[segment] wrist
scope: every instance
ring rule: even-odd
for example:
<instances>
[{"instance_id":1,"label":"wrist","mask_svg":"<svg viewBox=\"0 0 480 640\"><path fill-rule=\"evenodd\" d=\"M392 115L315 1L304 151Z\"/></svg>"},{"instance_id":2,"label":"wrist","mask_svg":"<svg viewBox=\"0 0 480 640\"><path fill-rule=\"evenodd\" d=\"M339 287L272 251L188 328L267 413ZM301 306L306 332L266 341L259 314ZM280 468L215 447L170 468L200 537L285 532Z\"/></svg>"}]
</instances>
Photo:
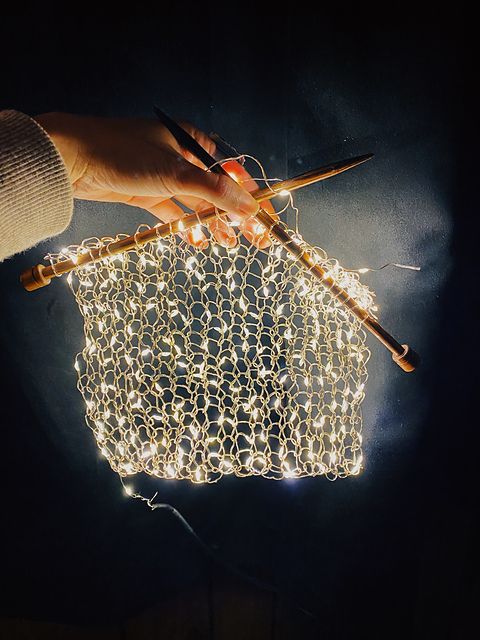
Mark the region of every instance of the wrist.
<instances>
[{"instance_id":1,"label":"wrist","mask_svg":"<svg viewBox=\"0 0 480 640\"><path fill-rule=\"evenodd\" d=\"M84 164L81 159L79 139L75 132L77 128L75 124L77 117L69 114L54 112L47 113L34 116L34 120L44 129L52 141L60 155L66 167L72 187L74 187L76 182L82 177L85 172Z\"/></svg>"}]
</instances>

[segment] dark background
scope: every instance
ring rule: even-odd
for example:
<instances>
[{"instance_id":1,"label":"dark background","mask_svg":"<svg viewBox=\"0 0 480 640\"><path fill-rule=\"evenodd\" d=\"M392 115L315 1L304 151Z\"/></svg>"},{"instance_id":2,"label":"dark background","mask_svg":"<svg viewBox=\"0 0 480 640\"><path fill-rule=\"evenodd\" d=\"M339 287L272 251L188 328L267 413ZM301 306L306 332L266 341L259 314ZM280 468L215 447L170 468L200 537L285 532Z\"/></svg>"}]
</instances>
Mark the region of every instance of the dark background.
<instances>
[{"instance_id":1,"label":"dark background","mask_svg":"<svg viewBox=\"0 0 480 640\"><path fill-rule=\"evenodd\" d=\"M322 478L277 483L260 479L226 479L211 487L175 482L137 483L178 508L219 556L275 588L271 591L252 585L209 559L172 516L124 497L118 479L101 458L83 419L83 403L76 387L73 357L82 347L82 321L64 281L27 295L17 283L20 271L41 261L44 254L91 236L133 231L140 222L151 222L149 214L119 205L77 203L72 226L62 235L0 265L2 397L1 427L2 509L0 638L465 638L478 600L478 578L475 570L478 436L474 299L477 285L474 114L470 107L469 32L453 10L448 22L365 29L359 24L339 27L326 22L321 13L262 17L236 7L228 12L199 5L105 26L86 16L64 23L47 19L3 17L0 26L0 108L15 108L33 114L56 110L103 115L150 116L152 103L208 131L216 130L239 149L261 158L269 175L287 177L327 162L371 151L376 158L359 169L299 193L301 232L347 266L378 266L390 261L422 266L420 273L390 269L363 276L376 292L384 325L422 354L423 366L414 374L403 374L374 340L364 412L365 470L360 477L332 482Z\"/></svg>"}]
</instances>

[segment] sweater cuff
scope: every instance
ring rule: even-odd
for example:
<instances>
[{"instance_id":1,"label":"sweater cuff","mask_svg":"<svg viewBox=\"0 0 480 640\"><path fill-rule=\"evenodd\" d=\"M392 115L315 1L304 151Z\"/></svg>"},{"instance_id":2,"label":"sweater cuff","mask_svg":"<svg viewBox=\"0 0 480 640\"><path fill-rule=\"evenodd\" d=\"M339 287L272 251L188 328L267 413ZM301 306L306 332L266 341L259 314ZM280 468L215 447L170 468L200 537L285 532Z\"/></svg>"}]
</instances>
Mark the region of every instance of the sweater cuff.
<instances>
[{"instance_id":1,"label":"sweater cuff","mask_svg":"<svg viewBox=\"0 0 480 640\"><path fill-rule=\"evenodd\" d=\"M0 260L31 247L40 241L62 232L68 225L71 219L73 208L73 196L67 169L60 154L49 136L37 122L26 115L16 111L0 111Z\"/></svg>"}]
</instances>

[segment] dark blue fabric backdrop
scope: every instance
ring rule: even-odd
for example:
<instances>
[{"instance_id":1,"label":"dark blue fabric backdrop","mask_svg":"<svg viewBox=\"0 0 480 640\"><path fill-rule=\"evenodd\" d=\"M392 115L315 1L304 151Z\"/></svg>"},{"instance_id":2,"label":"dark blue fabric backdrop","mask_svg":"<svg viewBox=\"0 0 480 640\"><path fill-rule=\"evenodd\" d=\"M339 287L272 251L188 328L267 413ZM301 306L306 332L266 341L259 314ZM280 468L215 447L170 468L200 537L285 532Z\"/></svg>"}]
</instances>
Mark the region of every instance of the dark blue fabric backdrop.
<instances>
[{"instance_id":1,"label":"dark blue fabric backdrop","mask_svg":"<svg viewBox=\"0 0 480 640\"><path fill-rule=\"evenodd\" d=\"M16 108L31 114L53 110L104 115L149 116L154 103L208 131L214 129L240 149L260 158L271 175L287 177L332 160L367 152L377 154L368 165L298 194L301 232L347 266L376 266L392 261L422 266L421 273L387 270L364 277L377 293L381 320L395 334L416 347L423 357L423 367L413 375L402 374L374 341L364 413L365 472L358 478L331 483L324 479L277 483L258 479L226 479L214 487L166 482L156 483L161 499L175 504L219 554L255 576L272 583L287 596L268 603L272 637L281 637L291 620L297 637L442 638L464 637L478 582L473 570L475 484L477 452L475 374L474 271L478 272L474 239L473 164L468 154L475 122L463 105L467 59L459 23L426 29L338 31L319 16L258 19L255 30L242 12L231 14L198 8L166 11L161 17L99 27L86 18L49 26L7 17L0 25L0 108ZM59 281L36 294L26 294L17 283L21 270L40 261L45 253L90 236L132 231L150 215L124 206L78 202L71 226L64 234L0 265L2 384L1 464L3 473L2 596L0 607L3 616L78 623L121 622L163 601L206 593L209 622L192 622L192 637L215 637L214 622L224 593L238 594L238 620L229 637L256 637L242 593L263 602L266 594L213 566L175 521L165 512L150 513L142 504L125 499L118 480L99 455L83 419L83 404L77 389L72 357L83 347L81 319L65 282ZM315 612L318 622L304 620L288 598Z\"/></svg>"}]
</instances>

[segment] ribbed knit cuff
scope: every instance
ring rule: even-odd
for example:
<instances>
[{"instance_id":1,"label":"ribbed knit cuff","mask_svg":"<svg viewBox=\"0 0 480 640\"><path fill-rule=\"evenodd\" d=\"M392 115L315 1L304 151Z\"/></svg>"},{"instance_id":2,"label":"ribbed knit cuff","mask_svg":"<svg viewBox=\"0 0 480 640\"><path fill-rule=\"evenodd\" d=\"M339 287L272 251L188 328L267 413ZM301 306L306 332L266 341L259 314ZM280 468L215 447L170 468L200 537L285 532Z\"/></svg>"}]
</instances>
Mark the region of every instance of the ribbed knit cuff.
<instances>
[{"instance_id":1,"label":"ribbed knit cuff","mask_svg":"<svg viewBox=\"0 0 480 640\"><path fill-rule=\"evenodd\" d=\"M64 231L71 219L73 207L73 196L67 170L61 156L49 136L36 121L24 114L12 110L0 111L0 260L31 247L40 241Z\"/></svg>"}]
</instances>

